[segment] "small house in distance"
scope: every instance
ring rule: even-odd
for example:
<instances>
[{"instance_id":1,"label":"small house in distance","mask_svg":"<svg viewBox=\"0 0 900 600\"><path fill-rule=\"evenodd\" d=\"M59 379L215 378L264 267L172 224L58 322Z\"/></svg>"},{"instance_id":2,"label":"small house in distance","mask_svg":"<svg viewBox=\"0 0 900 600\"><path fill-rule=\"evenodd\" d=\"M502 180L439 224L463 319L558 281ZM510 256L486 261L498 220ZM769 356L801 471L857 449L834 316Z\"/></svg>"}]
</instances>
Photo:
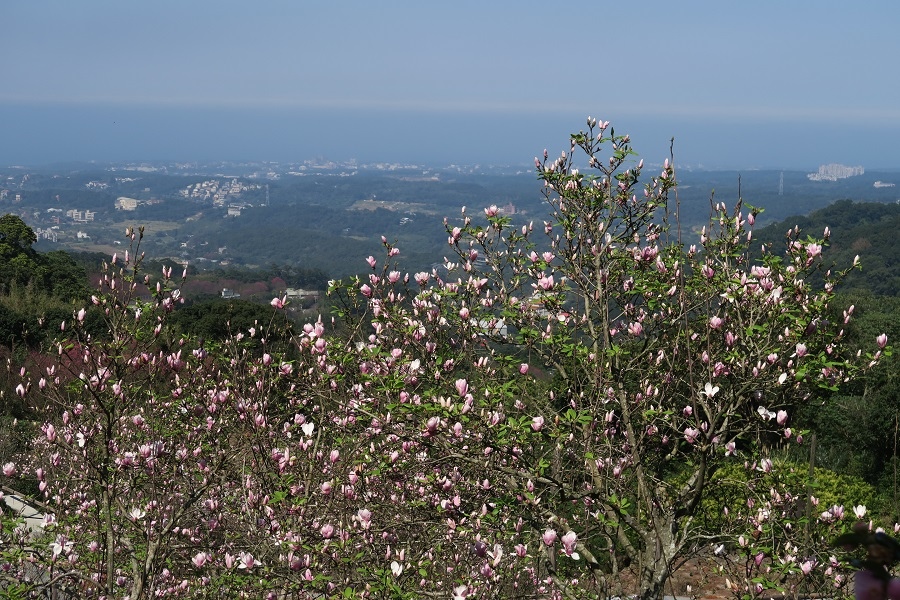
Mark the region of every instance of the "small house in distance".
<instances>
[{"instance_id":1,"label":"small house in distance","mask_svg":"<svg viewBox=\"0 0 900 600\"><path fill-rule=\"evenodd\" d=\"M221 292L221 297L224 299L233 299L240 298L240 294L231 289L227 288L223 288Z\"/></svg>"}]
</instances>

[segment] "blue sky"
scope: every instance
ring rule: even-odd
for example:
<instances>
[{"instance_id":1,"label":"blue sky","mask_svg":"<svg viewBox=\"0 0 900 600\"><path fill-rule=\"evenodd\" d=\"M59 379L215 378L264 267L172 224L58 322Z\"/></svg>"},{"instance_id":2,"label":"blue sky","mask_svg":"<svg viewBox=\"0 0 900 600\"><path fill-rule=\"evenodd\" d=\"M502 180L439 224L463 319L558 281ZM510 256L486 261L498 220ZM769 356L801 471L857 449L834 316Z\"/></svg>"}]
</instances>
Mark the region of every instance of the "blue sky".
<instances>
[{"instance_id":1,"label":"blue sky","mask_svg":"<svg viewBox=\"0 0 900 600\"><path fill-rule=\"evenodd\" d=\"M856 3L828 1L572 1L565 3L490 0L442 2L163 0L148 2L113 0L8 0L0 8L5 33L0 38L0 164L79 160L300 160L319 156L335 159L526 163L544 148L561 149L589 115L609 120L622 132L631 132L640 155L654 161L668 155L668 139L675 137L676 158L687 164L714 167L807 168L830 161L876 168L900 168L900 154L893 149L900 132L900 80L895 62L900 59L900 3L884 0Z\"/></svg>"}]
</instances>

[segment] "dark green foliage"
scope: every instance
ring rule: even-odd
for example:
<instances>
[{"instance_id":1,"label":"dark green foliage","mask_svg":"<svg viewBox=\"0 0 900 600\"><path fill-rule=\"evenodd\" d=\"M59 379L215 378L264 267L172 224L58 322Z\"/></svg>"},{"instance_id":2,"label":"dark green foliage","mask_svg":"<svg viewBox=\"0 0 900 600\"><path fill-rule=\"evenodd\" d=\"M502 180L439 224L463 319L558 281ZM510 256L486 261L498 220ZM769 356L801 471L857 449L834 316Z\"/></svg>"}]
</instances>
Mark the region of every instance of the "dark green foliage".
<instances>
[{"instance_id":1,"label":"dark green foliage","mask_svg":"<svg viewBox=\"0 0 900 600\"><path fill-rule=\"evenodd\" d=\"M0 218L0 344L8 348L33 347L44 341L48 334L57 331L61 321L70 320L75 310L83 305L88 295L87 281L84 269L76 263L70 255L61 251L55 251L44 254L34 250L35 234L18 216L8 214Z\"/></svg>"},{"instance_id":2,"label":"dark green foliage","mask_svg":"<svg viewBox=\"0 0 900 600\"><path fill-rule=\"evenodd\" d=\"M3 304L0 304L0 344L9 348L16 347L23 344L29 345L35 343L38 338L36 329L37 323L34 319L9 308Z\"/></svg>"},{"instance_id":3,"label":"dark green foliage","mask_svg":"<svg viewBox=\"0 0 900 600\"><path fill-rule=\"evenodd\" d=\"M22 219L14 215L7 214L0 218L0 292L8 295L13 288L31 286L37 291L67 301L82 299L87 295L85 272L64 252L58 251L42 254L35 251L32 247L37 239L32 229L26 225Z\"/></svg>"},{"instance_id":4,"label":"dark green foliage","mask_svg":"<svg viewBox=\"0 0 900 600\"><path fill-rule=\"evenodd\" d=\"M198 302L181 308L174 313L169 321L175 330L203 339L220 341L240 332L246 336L251 328L259 330L275 320L277 325L273 331L286 332L291 325L282 312L276 312L272 307L241 300L230 300L218 299L205 302Z\"/></svg>"},{"instance_id":5,"label":"dark green foliage","mask_svg":"<svg viewBox=\"0 0 900 600\"><path fill-rule=\"evenodd\" d=\"M839 267L847 267L859 255L862 268L850 274L842 287L844 291L831 308L831 318L838 322L843 322L845 309L854 306L852 318L844 329L852 347L865 353L874 351L876 337L884 332L894 346L900 338L900 273L897 268L897 258L900 254L900 204L858 203L842 200L806 216L797 216L757 231L755 239L762 244L783 244L785 231L794 227L818 236L827 226L832 232L827 258ZM799 416L794 426L810 429L817 437L816 463L840 473L859 477L876 487L885 507L896 517L900 516L900 414L900 360L895 353L884 357L867 378L843 386L838 393L820 398L805 409Z\"/></svg>"},{"instance_id":6,"label":"dark green foliage","mask_svg":"<svg viewBox=\"0 0 900 600\"><path fill-rule=\"evenodd\" d=\"M69 253L62 251L53 251L42 255L41 259L44 288L51 295L67 302L83 300L88 294L88 290L85 270L77 264Z\"/></svg>"},{"instance_id":7,"label":"dark green foliage","mask_svg":"<svg viewBox=\"0 0 900 600\"><path fill-rule=\"evenodd\" d=\"M862 268L848 276L843 285L843 289L853 289L885 296L900 296L900 271L897 267L900 254L900 236L896 235L900 227L900 204L856 203L849 200L841 200L808 215L791 217L780 223L755 231L755 238L759 243L782 244L786 230L796 227L813 235L820 235L827 226L831 231L830 246L827 259L842 268L852 264L855 256L859 255Z\"/></svg>"},{"instance_id":8,"label":"dark green foliage","mask_svg":"<svg viewBox=\"0 0 900 600\"><path fill-rule=\"evenodd\" d=\"M835 395L822 398L808 406L798 417L798 426L814 431L817 437L816 463L840 473L859 477L876 487L883 504L890 510L894 519L900 515L900 466L898 455L900 448L900 355L893 353L883 357L867 378L846 385ZM854 307L853 315L845 330L852 347L871 353L877 336L884 332L893 345L900 339L900 298L879 296L855 291L840 296L832 314L835 319L843 319L843 310Z\"/></svg>"}]
</instances>

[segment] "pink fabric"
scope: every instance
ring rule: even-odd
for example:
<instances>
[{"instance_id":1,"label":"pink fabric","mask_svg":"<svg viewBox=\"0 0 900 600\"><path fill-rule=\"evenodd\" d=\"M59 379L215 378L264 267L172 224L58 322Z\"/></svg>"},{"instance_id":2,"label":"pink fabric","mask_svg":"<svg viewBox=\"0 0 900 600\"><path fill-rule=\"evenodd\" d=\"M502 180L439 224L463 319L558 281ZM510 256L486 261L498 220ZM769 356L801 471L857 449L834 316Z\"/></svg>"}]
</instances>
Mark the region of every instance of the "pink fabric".
<instances>
[{"instance_id":1,"label":"pink fabric","mask_svg":"<svg viewBox=\"0 0 900 600\"><path fill-rule=\"evenodd\" d=\"M885 588L885 582L877 577L868 569L858 570L855 576L855 596L856 600L900 600L900 579L896 578L891 578Z\"/></svg>"}]
</instances>

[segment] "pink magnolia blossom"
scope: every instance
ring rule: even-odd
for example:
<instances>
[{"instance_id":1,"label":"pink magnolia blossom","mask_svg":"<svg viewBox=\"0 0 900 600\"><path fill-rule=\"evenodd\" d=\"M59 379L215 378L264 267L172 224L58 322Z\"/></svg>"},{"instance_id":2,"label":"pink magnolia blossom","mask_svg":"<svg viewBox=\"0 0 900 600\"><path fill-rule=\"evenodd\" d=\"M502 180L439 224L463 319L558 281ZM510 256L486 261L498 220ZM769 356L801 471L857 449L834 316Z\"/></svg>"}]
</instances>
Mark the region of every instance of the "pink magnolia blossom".
<instances>
[{"instance_id":1,"label":"pink magnolia blossom","mask_svg":"<svg viewBox=\"0 0 900 600\"><path fill-rule=\"evenodd\" d=\"M553 546L557 539L557 532L553 529L548 528L542 535L542 539L543 543L547 546Z\"/></svg>"},{"instance_id":2,"label":"pink magnolia blossom","mask_svg":"<svg viewBox=\"0 0 900 600\"><path fill-rule=\"evenodd\" d=\"M532 419L531 428L536 432L540 432L544 425L544 418L541 416L537 416Z\"/></svg>"},{"instance_id":3,"label":"pink magnolia blossom","mask_svg":"<svg viewBox=\"0 0 900 600\"><path fill-rule=\"evenodd\" d=\"M565 554L569 556L573 556L573 555L577 541L577 534L573 531L569 530L561 539L561 540Z\"/></svg>"},{"instance_id":4,"label":"pink magnolia blossom","mask_svg":"<svg viewBox=\"0 0 900 600\"><path fill-rule=\"evenodd\" d=\"M813 569L815 565L815 560L810 559L805 561L800 565L801 571L804 575L809 575Z\"/></svg>"},{"instance_id":5,"label":"pink magnolia blossom","mask_svg":"<svg viewBox=\"0 0 900 600\"><path fill-rule=\"evenodd\" d=\"M368 529L371 525L372 513L367 509L363 508L358 510L357 517L363 529Z\"/></svg>"},{"instance_id":6,"label":"pink magnolia blossom","mask_svg":"<svg viewBox=\"0 0 900 600\"><path fill-rule=\"evenodd\" d=\"M13 477L17 471L16 466L13 462L9 462L4 464L2 468L2 472L5 477Z\"/></svg>"},{"instance_id":7,"label":"pink magnolia blossom","mask_svg":"<svg viewBox=\"0 0 900 600\"><path fill-rule=\"evenodd\" d=\"M687 427L684 431L684 436L686 440L689 444L694 444L697 440L697 439L701 432L695 428Z\"/></svg>"},{"instance_id":8,"label":"pink magnolia blossom","mask_svg":"<svg viewBox=\"0 0 900 600\"><path fill-rule=\"evenodd\" d=\"M885 348L887 344L888 338L886 334L883 333L878 336L877 335L876 342L877 344L879 349L883 349Z\"/></svg>"},{"instance_id":9,"label":"pink magnolia blossom","mask_svg":"<svg viewBox=\"0 0 900 600\"><path fill-rule=\"evenodd\" d=\"M259 565L259 563L252 554L246 552L242 552L239 556L238 567L240 569L252 570L255 566Z\"/></svg>"}]
</instances>

